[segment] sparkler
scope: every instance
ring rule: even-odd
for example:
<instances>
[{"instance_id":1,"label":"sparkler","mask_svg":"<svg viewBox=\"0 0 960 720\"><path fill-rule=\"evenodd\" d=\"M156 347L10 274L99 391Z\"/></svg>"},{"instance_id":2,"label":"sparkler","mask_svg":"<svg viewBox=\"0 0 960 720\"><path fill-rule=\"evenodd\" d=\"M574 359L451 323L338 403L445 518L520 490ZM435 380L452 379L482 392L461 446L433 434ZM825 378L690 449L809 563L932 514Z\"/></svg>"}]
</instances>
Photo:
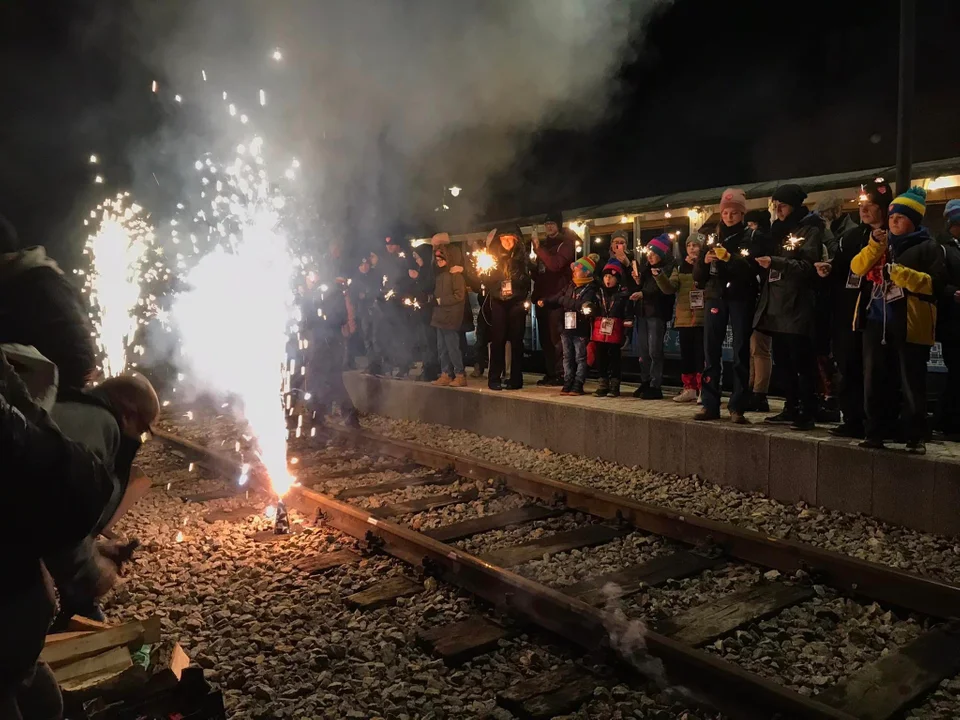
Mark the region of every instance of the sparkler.
<instances>
[{"instance_id":1,"label":"sparkler","mask_svg":"<svg viewBox=\"0 0 960 720\"><path fill-rule=\"evenodd\" d=\"M740 248L740 255L744 257L749 257L750 253L749 248Z\"/></svg>"},{"instance_id":2,"label":"sparkler","mask_svg":"<svg viewBox=\"0 0 960 720\"><path fill-rule=\"evenodd\" d=\"M490 273L496 267L497 263L496 258L489 252L483 250L477 252L473 255L476 268L479 275L485 275Z\"/></svg>"},{"instance_id":3,"label":"sparkler","mask_svg":"<svg viewBox=\"0 0 960 720\"><path fill-rule=\"evenodd\" d=\"M790 251L796 250L801 243L803 242L803 238L794 236L795 235L789 235L785 240L783 244L783 249Z\"/></svg>"}]
</instances>

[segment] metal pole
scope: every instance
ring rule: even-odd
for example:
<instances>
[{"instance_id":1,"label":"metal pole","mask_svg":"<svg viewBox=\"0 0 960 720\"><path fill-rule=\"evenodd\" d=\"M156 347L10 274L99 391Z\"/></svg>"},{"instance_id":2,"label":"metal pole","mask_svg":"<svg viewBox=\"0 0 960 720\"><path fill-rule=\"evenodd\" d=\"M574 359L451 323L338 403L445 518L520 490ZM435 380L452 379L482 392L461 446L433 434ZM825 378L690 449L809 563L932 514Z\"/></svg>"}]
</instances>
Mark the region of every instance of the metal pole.
<instances>
[{"instance_id":1,"label":"metal pole","mask_svg":"<svg viewBox=\"0 0 960 720\"><path fill-rule=\"evenodd\" d=\"M896 193L902 193L910 186L912 161L911 154L911 144L915 67L916 0L900 0L899 74L899 86L897 124L897 156Z\"/></svg>"}]
</instances>

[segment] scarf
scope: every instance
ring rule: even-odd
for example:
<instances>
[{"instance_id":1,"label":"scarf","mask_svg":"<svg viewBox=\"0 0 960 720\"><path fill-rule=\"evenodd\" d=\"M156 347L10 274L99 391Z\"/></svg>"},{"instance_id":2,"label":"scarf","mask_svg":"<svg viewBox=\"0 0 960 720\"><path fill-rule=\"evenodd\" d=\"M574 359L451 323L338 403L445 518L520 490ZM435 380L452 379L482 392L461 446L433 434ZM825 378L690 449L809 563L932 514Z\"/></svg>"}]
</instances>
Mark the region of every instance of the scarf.
<instances>
[{"instance_id":1,"label":"scarf","mask_svg":"<svg viewBox=\"0 0 960 720\"><path fill-rule=\"evenodd\" d=\"M780 245L799 225L801 221L809 215L810 211L806 208L802 206L795 210L792 214L782 221L778 220L772 223L770 232L773 240L776 245Z\"/></svg>"},{"instance_id":2,"label":"scarf","mask_svg":"<svg viewBox=\"0 0 960 720\"><path fill-rule=\"evenodd\" d=\"M594 280L593 276L579 277L575 274L572 279L575 285L579 288L591 284Z\"/></svg>"}]
</instances>

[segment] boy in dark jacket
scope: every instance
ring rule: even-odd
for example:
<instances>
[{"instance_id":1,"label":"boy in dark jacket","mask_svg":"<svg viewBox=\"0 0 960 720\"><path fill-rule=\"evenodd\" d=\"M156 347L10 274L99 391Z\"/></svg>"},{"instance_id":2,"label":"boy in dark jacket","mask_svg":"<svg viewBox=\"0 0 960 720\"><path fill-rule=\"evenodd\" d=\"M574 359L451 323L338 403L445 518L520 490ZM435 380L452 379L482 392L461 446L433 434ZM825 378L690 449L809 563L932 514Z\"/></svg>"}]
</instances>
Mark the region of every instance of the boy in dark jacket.
<instances>
[{"instance_id":1,"label":"boy in dark jacket","mask_svg":"<svg viewBox=\"0 0 960 720\"><path fill-rule=\"evenodd\" d=\"M434 254L436 269L435 275L434 300L437 306L433 308L431 324L436 329L438 350L441 369L441 376L432 384L440 386L465 387L467 384L464 372L464 362L460 345L460 329L463 321L466 292L466 283L462 272L450 272L452 267L462 267L463 263L461 251L455 244L441 244L434 247Z\"/></svg>"},{"instance_id":2,"label":"boy in dark jacket","mask_svg":"<svg viewBox=\"0 0 960 720\"><path fill-rule=\"evenodd\" d=\"M633 393L633 397L651 400L662 399L663 349L666 324L672 317L674 301L679 282L678 278L674 273L675 264L672 254L672 240L666 232L648 242L644 255L635 265L632 273L637 289L630 294L630 300L634 303L636 318L635 323L638 333L641 376L641 384Z\"/></svg>"},{"instance_id":3,"label":"boy in dark jacket","mask_svg":"<svg viewBox=\"0 0 960 720\"><path fill-rule=\"evenodd\" d=\"M925 210L925 191L920 187L913 187L893 200L889 208L889 232L874 230L868 243L851 261L851 271L865 278L860 291L870 294L865 314L858 313L855 322L863 323L866 436L861 447L883 449L883 421L887 407L893 403L889 373L891 367L898 367L902 391L901 419L908 452L924 455L927 431L926 408L926 378L930 347L934 344L937 321L936 303L944 285L944 252L921 224Z\"/></svg>"},{"instance_id":4,"label":"boy in dark jacket","mask_svg":"<svg viewBox=\"0 0 960 720\"><path fill-rule=\"evenodd\" d=\"M598 288L593 313L591 340L595 343L597 368L600 374L599 385L595 395L599 397L619 397L621 378L621 350L626 334L625 328L632 328L632 306L626 291L621 287L623 268L617 261L610 261L603 268L602 281Z\"/></svg>"},{"instance_id":5,"label":"boy in dark jacket","mask_svg":"<svg viewBox=\"0 0 960 720\"><path fill-rule=\"evenodd\" d=\"M590 336L596 290L594 283L594 271L600 255L592 254L578 260L572 264L572 281L562 293L536 301L538 307L551 306L563 308L564 314L564 329L562 335L564 371L564 384L560 395L583 395L587 369L586 346Z\"/></svg>"},{"instance_id":6,"label":"boy in dark jacket","mask_svg":"<svg viewBox=\"0 0 960 720\"><path fill-rule=\"evenodd\" d=\"M764 420L770 424L789 423L793 430L809 430L814 427L817 409L816 384L818 373L814 342L815 334L815 287L819 278L814 264L823 261L824 222L802 205L807 195L798 185L787 184L779 187L773 194L777 217L771 228L772 243L771 254L758 257L756 262L767 272L766 281L762 286L755 317L755 329L773 337L774 362L783 370L786 388L786 402L783 412Z\"/></svg>"}]
</instances>

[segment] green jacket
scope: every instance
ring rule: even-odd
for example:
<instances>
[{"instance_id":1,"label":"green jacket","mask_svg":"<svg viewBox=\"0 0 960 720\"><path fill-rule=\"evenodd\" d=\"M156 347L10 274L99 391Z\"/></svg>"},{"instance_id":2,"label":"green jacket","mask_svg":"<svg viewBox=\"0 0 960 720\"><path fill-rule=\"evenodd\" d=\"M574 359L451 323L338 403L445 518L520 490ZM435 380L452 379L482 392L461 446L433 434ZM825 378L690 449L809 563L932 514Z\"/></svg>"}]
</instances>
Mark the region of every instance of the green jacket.
<instances>
[{"instance_id":1,"label":"green jacket","mask_svg":"<svg viewBox=\"0 0 960 720\"><path fill-rule=\"evenodd\" d=\"M704 322L703 309L703 293L701 289L701 307L696 309L691 308L691 292L700 290L697 286L693 273L693 267L684 259L672 274L672 279L678 287L676 298L675 313L673 322L674 328L689 327L702 327Z\"/></svg>"}]
</instances>

